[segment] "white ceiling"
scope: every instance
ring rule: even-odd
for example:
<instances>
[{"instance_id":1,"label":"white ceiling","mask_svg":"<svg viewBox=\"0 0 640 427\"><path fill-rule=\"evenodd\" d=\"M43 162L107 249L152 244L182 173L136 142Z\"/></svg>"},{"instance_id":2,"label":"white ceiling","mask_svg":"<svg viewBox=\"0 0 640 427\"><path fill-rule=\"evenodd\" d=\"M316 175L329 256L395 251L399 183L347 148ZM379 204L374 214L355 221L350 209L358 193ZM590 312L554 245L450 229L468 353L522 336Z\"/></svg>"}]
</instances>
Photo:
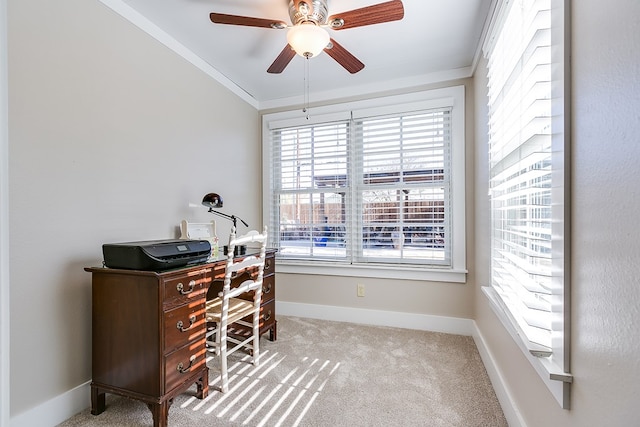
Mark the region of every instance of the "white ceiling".
<instances>
[{"instance_id":1,"label":"white ceiling","mask_svg":"<svg viewBox=\"0 0 640 427\"><path fill-rule=\"evenodd\" d=\"M402 88L457 78L470 76L480 50L480 43L492 0L403 0L405 14L403 20L337 31L328 29L331 36L365 64L365 69L352 75L325 53L309 60L309 72L310 102ZM261 109L302 103L304 91L304 58L296 56L281 74L268 74L266 70L286 45L286 30L215 24L210 21L209 14L213 12L279 20L290 23L287 0L100 0L201 67L206 68L242 97ZM387 0L329 0L329 15L381 3Z\"/></svg>"}]
</instances>

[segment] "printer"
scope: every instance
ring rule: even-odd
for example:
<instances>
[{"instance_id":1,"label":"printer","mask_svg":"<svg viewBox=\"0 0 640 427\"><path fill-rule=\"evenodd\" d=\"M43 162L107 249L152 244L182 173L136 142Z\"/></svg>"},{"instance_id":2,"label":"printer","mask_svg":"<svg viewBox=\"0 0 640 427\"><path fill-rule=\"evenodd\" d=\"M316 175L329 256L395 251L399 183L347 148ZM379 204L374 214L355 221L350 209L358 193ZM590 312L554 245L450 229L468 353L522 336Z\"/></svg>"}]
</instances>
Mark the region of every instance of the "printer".
<instances>
[{"instance_id":1,"label":"printer","mask_svg":"<svg viewBox=\"0 0 640 427\"><path fill-rule=\"evenodd\" d=\"M112 268L157 271L180 267L205 262L211 254L211 246L208 240L194 240L175 239L171 240L160 240L102 244L105 267Z\"/></svg>"}]
</instances>

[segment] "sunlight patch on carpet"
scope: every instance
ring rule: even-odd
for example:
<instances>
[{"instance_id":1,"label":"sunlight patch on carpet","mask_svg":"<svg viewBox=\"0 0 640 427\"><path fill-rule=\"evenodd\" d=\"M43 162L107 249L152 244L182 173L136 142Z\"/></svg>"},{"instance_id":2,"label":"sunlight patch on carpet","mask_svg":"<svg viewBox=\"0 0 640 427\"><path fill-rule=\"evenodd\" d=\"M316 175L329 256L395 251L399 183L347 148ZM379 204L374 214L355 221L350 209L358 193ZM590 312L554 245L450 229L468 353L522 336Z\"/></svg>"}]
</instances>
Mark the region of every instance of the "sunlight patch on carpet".
<instances>
[{"instance_id":1,"label":"sunlight patch on carpet","mask_svg":"<svg viewBox=\"0 0 640 427\"><path fill-rule=\"evenodd\" d=\"M261 354L259 366L253 366L248 355L233 361L228 368L230 390L226 393L222 393L218 390L219 374L216 357L209 358L208 363L211 369L209 385L209 395L201 401L193 396L180 404L181 408L201 411L207 415L213 415L219 419L260 427L267 425L281 426L285 424L295 426L299 425L331 377L340 368L341 362L304 357L297 361L292 360L283 355L266 350Z\"/></svg>"}]
</instances>

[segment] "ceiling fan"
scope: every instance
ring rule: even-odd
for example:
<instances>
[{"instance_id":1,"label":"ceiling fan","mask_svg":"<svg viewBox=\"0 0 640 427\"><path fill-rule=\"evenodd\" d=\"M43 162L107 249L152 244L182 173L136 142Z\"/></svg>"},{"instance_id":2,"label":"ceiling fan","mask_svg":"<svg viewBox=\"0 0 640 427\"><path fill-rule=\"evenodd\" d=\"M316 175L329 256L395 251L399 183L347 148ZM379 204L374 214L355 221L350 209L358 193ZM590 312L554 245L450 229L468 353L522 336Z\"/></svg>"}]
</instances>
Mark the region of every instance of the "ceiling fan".
<instances>
[{"instance_id":1,"label":"ceiling fan","mask_svg":"<svg viewBox=\"0 0 640 427\"><path fill-rule=\"evenodd\" d=\"M364 64L342 46L329 36L325 28L340 30L399 20L404 17L404 8L401 0L393 0L329 16L328 11L328 0L288 0L290 18L293 25L289 25L284 21L216 13L211 13L210 18L213 23L277 29L289 28L286 46L267 70L268 73L281 73L297 53L307 59L324 51L348 71L353 74L358 72L364 68Z\"/></svg>"}]
</instances>

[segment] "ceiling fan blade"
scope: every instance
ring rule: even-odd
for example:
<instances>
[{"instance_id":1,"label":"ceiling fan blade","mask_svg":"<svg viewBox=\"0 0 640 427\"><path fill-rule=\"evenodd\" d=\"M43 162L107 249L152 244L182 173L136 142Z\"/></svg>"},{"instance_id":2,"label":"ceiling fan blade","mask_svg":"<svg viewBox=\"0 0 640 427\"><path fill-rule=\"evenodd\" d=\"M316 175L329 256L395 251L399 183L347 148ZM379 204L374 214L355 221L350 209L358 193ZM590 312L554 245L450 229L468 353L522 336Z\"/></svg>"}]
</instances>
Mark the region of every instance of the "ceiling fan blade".
<instances>
[{"instance_id":1,"label":"ceiling fan blade","mask_svg":"<svg viewBox=\"0 0 640 427\"><path fill-rule=\"evenodd\" d=\"M296 54L288 43L285 47L268 69L266 72L276 74L281 73L286 67Z\"/></svg>"},{"instance_id":2,"label":"ceiling fan blade","mask_svg":"<svg viewBox=\"0 0 640 427\"><path fill-rule=\"evenodd\" d=\"M210 18L213 23L222 24L239 25L244 26L268 28L273 28L277 29L286 28L287 24L283 21L274 20L250 17L217 13L210 13Z\"/></svg>"},{"instance_id":3,"label":"ceiling fan blade","mask_svg":"<svg viewBox=\"0 0 640 427\"><path fill-rule=\"evenodd\" d=\"M328 47L323 50L341 65L348 71L352 74L354 74L360 71L364 68L364 64L342 46L332 39L330 39L330 43Z\"/></svg>"},{"instance_id":4,"label":"ceiling fan blade","mask_svg":"<svg viewBox=\"0 0 640 427\"><path fill-rule=\"evenodd\" d=\"M330 16L328 21L332 29L339 30L369 25L393 21L400 20L404 17L404 8L401 0L390 1L358 9L353 10Z\"/></svg>"}]
</instances>

